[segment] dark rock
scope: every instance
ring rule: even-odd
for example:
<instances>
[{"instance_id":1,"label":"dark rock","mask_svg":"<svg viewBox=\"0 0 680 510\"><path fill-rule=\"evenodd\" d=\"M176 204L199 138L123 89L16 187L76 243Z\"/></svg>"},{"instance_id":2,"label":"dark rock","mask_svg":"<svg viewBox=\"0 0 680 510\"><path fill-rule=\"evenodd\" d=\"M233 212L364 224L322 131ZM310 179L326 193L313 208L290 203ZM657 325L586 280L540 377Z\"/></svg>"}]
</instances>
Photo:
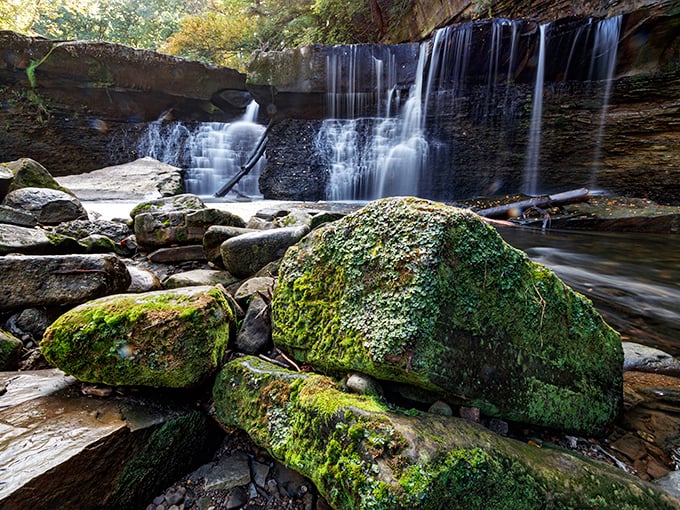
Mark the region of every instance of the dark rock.
<instances>
[{"instance_id":1,"label":"dark rock","mask_svg":"<svg viewBox=\"0 0 680 510\"><path fill-rule=\"evenodd\" d=\"M27 187L12 191L5 197L4 205L26 212L35 216L39 223L46 225L54 225L63 222L87 218L87 213L78 199L62 191L45 188L35 188Z\"/></svg>"},{"instance_id":2,"label":"dark rock","mask_svg":"<svg viewBox=\"0 0 680 510\"><path fill-rule=\"evenodd\" d=\"M104 510L124 508L140 508L164 486L208 459L219 437L208 419L200 413L149 395L111 399L92 398L80 395L72 377L67 377L57 370L0 374L0 381L7 386L0 415L3 427L0 437L0 462L6 471L0 489L0 506L7 510L34 508L98 508Z\"/></svg>"},{"instance_id":3,"label":"dark rock","mask_svg":"<svg viewBox=\"0 0 680 510\"><path fill-rule=\"evenodd\" d=\"M127 224L117 221L100 220L78 220L67 222L63 222L55 226L50 229L55 233L71 237L77 239L81 239L93 235L103 235L118 243L132 234L132 230Z\"/></svg>"},{"instance_id":4,"label":"dark rock","mask_svg":"<svg viewBox=\"0 0 680 510\"><path fill-rule=\"evenodd\" d=\"M28 308L18 313L11 315L7 322L7 328L12 333L20 337L25 335L29 335L33 341L39 341L42 337L45 331L49 326L58 316L58 312L50 311L44 308Z\"/></svg>"},{"instance_id":5,"label":"dark rock","mask_svg":"<svg viewBox=\"0 0 680 510\"><path fill-rule=\"evenodd\" d=\"M680 361L672 356L658 349L630 342L622 342L624 357L624 371L629 371L650 372L680 377Z\"/></svg>"},{"instance_id":6,"label":"dark rock","mask_svg":"<svg viewBox=\"0 0 680 510\"><path fill-rule=\"evenodd\" d=\"M443 416L453 416L453 411L451 407L445 402L438 400L431 405L428 409L428 413L437 414Z\"/></svg>"},{"instance_id":7,"label":"dark rock","mask_svg":"<svg viewBox=\"0 0 680 510\"><path fill-rule=\"evenodd\" d=\"M176 264L188 261L202 261L206 259L201 245L189 245L187 246L165 248L161 248L151 253L147 256L148 260L155 263L170 264Z\"/></svg>"},{"instance_id":8,"label":"dark rock","mask_svg":"<svg viewBox=\"0 0 680 510\"><path fill-rule=\"evenodd\" d=\"M133 220L139 215L149 213L192 212L198 210L207 208L199 196L191 194L183 194L174 196L162 198L141 202L131 210L130 215Z\"/></svg>"},{"instance_id":9,"label":"dark rock","mask_svg":"<svg viewBox=\"0 0 680 510\"><path fill-rule=\"evenodd\" d=\"M20 226L25 227L35 227L38 223L36 217L32 214L22 210L0 204L0 223Z\"/></svg>"},{"instance_id":10,"label":"dark rock","mask_svg":"<svg viewBox=\"0 0 680 510\"><path fill-rule=\"evenodd\" d=\"M4 331L0 328L0 371L11 371L17 369L23 346L22 341L18 339L8 332Z\"/></svg>"},{"instance_id":11,"label":"dark rock","mask_svg":"<svg viewBox=\"0 0 680 510\"><path fill-rule=\"evenodd\" d=\"M8 192L12 184L14 179L14 175L12 171L7 167L3 165L0 165L0 202L2 201Z\"/></svg>"},{"instance_id":12,"label":"dark rock","mask_svg":"<svg viewBox=\"0 0 680 510\"><path fill-rule=\"evenodd\" d=\"M46 332L40 345L44 357L54 365L86 382L114 385L134 385L177 388L186 388L196 386L212 375L221 364L234 324L234 316L221 287L192 287L139 294L109 296L88 302L71 310L57 319Z\"/></svg>"},{"instance_id":13,"label":"dark rock","mask_svg":"<svg viewBox=\"0 0 680 510\"><path fill-rule=\"evenodd\" d=\"M249 458L243 453L237 451L234 455L222 457L219 463L209 468L205 475L205 486L206 490L227 490L250 483L250 475Z\"/></svg>"},{"instance_id":14,"label":"dark rock","mask_svg":"<svg viewBox=\"0 0 680 510\"><path fill-rule=\"evenodd\" d=\"M227 240L221 246L221 252L224 267L235 276L244 278L252 275L269 263L282 257L287 249L305 236L309 231L309 227L289 227L269 230L241 235Z\"/></svg>"},{"instance_id":15,"label":"dark rock","mask_svg":"<svg viewBox=\"0 0 680 510\"><path fill-rule=\"evenodd\" d=\"M102 296L126 291L130 283L130 276L124 264L115 255L65 255L63 256L10 256L0 257L0 272L3 276L0 280L0 310L42 306L78 304Z\"/></svg>"},{"instance_id":16,"label":"dark rock","mask_svg":"<svg viewBox=\"0 0 680 510\"><path fill-rule=\"evenodd\" d=\"M267 347L271 344L271 314L269 301L256 294L250 302L240 329L237 334L235 342L236 349L247 354L258 354L265 351Z\"/></svg>"},{"instance_id":17,"label":"dark rock","mask_svg":"<svg viewBox=\"0 0 680 510\"><path fill-rule=\"evenodd\" d=\"M220 266L222 266L222 259L220 249L221 244L228 239L247 233L253 232L254 230L241 227L217 225L211 225L206 231L203 237L203 247L205 255L208 261Z\"/></svg>"},{"instance_id":18,"label":"dark rock","mask_svg":"<svg viewBox=\"0 0 680 510\"><path fill-rule=\"evenodd\" d=\"M244 488L239 486L231 490L227 498L225 506L227 510L231 510L235 509L240 508L248 502L248 496Z\"/></svg>"}]
</instances>

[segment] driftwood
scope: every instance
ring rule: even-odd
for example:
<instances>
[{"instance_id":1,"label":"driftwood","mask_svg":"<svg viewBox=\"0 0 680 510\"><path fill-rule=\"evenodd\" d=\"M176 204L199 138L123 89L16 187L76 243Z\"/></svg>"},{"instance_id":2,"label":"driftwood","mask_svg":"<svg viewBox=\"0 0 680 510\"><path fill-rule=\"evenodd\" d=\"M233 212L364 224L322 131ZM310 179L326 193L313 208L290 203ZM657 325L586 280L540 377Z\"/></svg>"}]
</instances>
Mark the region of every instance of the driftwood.
<instances>
[{"instance_id":1,"label":"driftwood","mask_svg":"<svg viewBox=\"0 0 680 510\"><path fill-rule=\"evenodd\" d=\"M476 213L481 216L491 218L507 218L515 215L516 211L524 211L532 207L541 208L583 202L587 201L590 197L589 190L585 188L578 189L552 195L536 197L500 206L478 210Z\"/></svg>"}]
</instances>

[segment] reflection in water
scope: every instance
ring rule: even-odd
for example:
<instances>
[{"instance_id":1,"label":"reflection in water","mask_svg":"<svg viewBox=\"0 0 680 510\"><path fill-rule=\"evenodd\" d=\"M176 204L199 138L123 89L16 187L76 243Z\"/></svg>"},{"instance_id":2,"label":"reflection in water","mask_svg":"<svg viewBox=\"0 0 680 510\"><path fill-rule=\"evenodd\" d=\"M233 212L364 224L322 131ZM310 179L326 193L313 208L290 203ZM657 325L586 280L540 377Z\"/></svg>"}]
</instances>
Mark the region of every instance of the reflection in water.
<instances>
[{"instance_id":1,"label":"reflection in water","mask_svg":"<svg viewBox=\"0 0 680 510\"><path fill-rule=\"evenodd\" d=\"M676 356L680 354L680 236L641 234L581 233L563 231L542 233L536 230L519 228L500 228L499 232L510 244L525 251L530 258L549 267L568 284L591 299L610 325L622 333L623 339L659 348Z\"/></svg>"}]
</instances>

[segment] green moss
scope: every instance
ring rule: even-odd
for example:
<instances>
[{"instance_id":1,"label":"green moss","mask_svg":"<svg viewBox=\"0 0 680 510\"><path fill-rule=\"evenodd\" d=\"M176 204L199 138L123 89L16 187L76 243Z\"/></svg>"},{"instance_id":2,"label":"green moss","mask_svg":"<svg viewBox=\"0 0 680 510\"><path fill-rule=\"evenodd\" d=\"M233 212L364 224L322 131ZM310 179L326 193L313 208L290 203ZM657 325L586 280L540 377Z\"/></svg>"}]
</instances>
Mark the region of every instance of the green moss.
<instances>
[{"instance_id":1,"label":"green moss","mask_svg":"<svg viewBox=\"0 0 680 510\"><path fill-rule=\"evenodd\" d=\"M197 385L218 367L228 344L234 320L233 314L227 300L217 288L193 294L170 291L149 293L144 295L116 296L93 301L64 314L48 329L41 344L42 352L50 362L83 381L119 385L134 385L184 387Z\"/></svg>"}]
</instances>

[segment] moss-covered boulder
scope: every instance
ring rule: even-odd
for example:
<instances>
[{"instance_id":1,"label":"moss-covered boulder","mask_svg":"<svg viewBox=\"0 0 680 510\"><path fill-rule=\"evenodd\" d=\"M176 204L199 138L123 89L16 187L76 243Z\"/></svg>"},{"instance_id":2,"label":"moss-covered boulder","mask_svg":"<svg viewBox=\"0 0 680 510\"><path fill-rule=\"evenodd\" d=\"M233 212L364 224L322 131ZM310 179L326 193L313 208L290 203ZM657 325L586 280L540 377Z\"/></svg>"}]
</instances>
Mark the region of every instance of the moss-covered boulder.
<instances>
[{"instance_id":1,"label":"moss-covered boulder","mask_svg":"<svg viewBox=\"0 0 680 510\"><path fill-rule=\"evenodd\" d=\"M28 158L23 158L18 160L2 163L3 166L11 170L14 176L13 182L9 191L30 187L51 189L69 193L70 191L59 184L45 167L35 160Z\"/></svg>"},{"instance_id":2,"label":"moss-covered boulder","mask_svg":"<svg viewBox=\"0 0 680 510\"><path fill-rule=\"evenodd\" d=\"M113 385L135 385L176 388L193 387L216 372L221 363L234 325L234 316L222 287L203 286L131 295L114 295L92 301L77 307L63 315L48 328L40 345L45 358L57 367L83 381Z\"/></svg>"},{"instance_id":3,"label":"moss-covered boulder","mask_svg":"<svg viewBox=\"0 0 680 510\"><path fill-rule=\"evenodd\" d=\"M23 346L23 342L9 333L1 329L0 330L0 371L5 371L14 370L17 368Z\"/></svg>"},{"instance_id":4,"label":"moss-covered boulder","mask_svg":"<svg viewBox=\"0 0 680 510\"><path fill-rule=\"evenodd\" d=\"M416 198L394 198L377 201L339 221L316 230L287 252L282 264L272 306L274 343L299 360L327 372L359 371L381 379L407 383L428 390L446 400L478 407L486 414L506 419L590 434L599 432L616 416L621 406L623 358L619 335L608 326L585 297L571 290L551 271L505 243L495 230L471 212Z\"/></svg>"},{"instance_id":5,"label":"moss-covered boulder","mask_svg":"<svg viewBox=\"0 0 680 510\"><path fill-rule=\"evenodd\" d=\"M241 428L280 461L310 478L335 509L395 510L400 509L536 509L540 508L657 509L680 508L680 502L618 469L560 450L545 447L541 449L497 435L472 422L426 413L396 413L374 397L343 393L332 379L324 376L284 370L252 356L227 363L218 376L213 393L217 417L223 424Z\"/></svg>"}]
</instances>

